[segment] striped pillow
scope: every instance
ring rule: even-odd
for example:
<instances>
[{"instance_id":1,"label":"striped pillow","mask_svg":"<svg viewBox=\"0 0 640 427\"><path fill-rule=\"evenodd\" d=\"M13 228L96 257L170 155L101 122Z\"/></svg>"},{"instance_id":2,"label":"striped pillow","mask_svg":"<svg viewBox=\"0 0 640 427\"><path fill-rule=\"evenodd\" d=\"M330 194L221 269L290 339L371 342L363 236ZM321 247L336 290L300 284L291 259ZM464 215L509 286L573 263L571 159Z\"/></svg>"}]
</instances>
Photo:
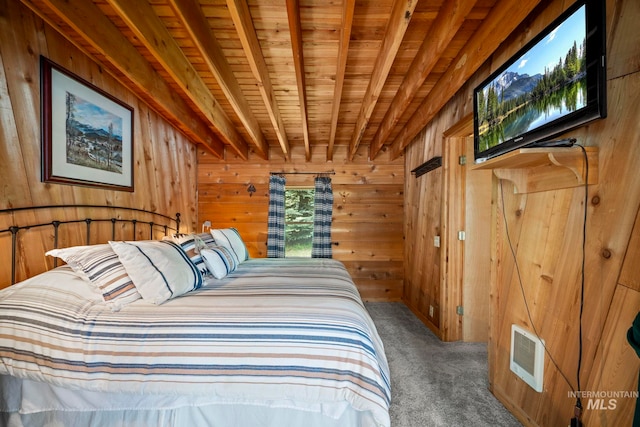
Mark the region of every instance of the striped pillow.
<instances>
[{"instance_id":1,"label":"striped pillow","mask_svg":"<svg viewBox=\"0 0 640 427\"><path fill-rule=\"evenodd\" d=\"M169 239L162 239L165 240L170 240L179 245L202 274L205 275L211 274L202 258L200 250L207 247L207 242L199 235L193 234L185 235L176 235ZM208 236L208 241L211 245L214 241L214 240L210 233L206 233Z\"/></svg>"},{"instance_id":2,"label":"striped pillow","mask_svg":"<svg viewBox=\"0 0 640 427\"><path fill-rule=\"evenodd\" d=\"M245 244L236 228L228 228L224 229L212 229L211 233L217 245L226 247L237 256L239 263L241 263L249 259L248 251Z\"/></svg>"},{"instance_id":3,"label":"striped pillow","mask_svg":"<svg viewBox=\"0 0 640 427\"><path fill-rule=\"evenodd\" d=\"M109 243L116 254L144 300L159 305L166 301L201 287L203 280L202 275L179 245L170 241L152 241L121 241L117 242L111 241Z\"/></svg>"},{"instance_id":4,"label":"striped pillow","mask_svg":"<svg viewBox=\"0 0 640 427\"><path fill-rule=\"evenodd\" d=\"M204 261L212 275L217 279L221 279L227 276L228 274L236 269L238 262L237 258L234 253L230 251L224 246L210 246L207 248L201 250L201 254Z\"/></svg>"},{"instance_id":5,"label":"striped pillow","mask_svg":"<svg viewBox=\"0 0 640 427\"><path fill-rule=\"evenodd\" d=\"M81 277L98 288L104 300L113 311L117 311L126 305L142 297L139 293L116 254L108 244L81 246L49 250L46 255L57 257L64 261Z\"/></svg>"},{"instance_id":6,"label":"striped pillow","mask_svg":"<svg viewBox=\"0 0 640 427\"><path fill-rule=\"evenodd\" d=\"M194 235L202 239L204 243L208 245L215 244L215 240L210 232L207 232L203 233L198 233Z\"/></svg>"}]
</instances>

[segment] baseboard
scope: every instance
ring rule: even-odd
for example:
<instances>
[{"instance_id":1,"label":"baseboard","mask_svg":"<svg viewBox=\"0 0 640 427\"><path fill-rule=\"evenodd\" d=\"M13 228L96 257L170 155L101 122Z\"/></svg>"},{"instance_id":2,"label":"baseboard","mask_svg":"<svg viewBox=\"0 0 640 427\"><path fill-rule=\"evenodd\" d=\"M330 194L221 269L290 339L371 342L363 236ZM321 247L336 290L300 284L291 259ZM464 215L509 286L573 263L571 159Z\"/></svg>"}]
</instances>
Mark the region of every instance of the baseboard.
<instances>
[{"instance_id":1,"label":"baseboard","mask_svg":"<svg viewBox=\"0 0 640 427\"><path fill-rule=\"evenodd\" d=\"M400 299L402 298L397 298L377 297L362 297L362 300L365 302L398 302L405 303Z\"/></svg>"},{"instance_id":2,"label":"baseboard","mask_svg":"<svg viewBox=\"0 0 640 427\"><path fill-rule=\"evenodd\" d=\"M434 324L425 316L421 313L414 307L405 300L403 299L402 301L412 312L419 320L423 323L442 341L442 334L439 328Z\"/></svg>"},{"instance_id":3,"label":"baseboard","mask_svg":"<svg viewBox=\"0 0 640 427\"><path fill-rule=\"evenodd\" d=\"M521 424L526 427L541 427L533 420L516 405L515 405L507 395L501 392L499 388L493 386L489 388L492 393L505 407Z\"/></svg>"}]
</instances>

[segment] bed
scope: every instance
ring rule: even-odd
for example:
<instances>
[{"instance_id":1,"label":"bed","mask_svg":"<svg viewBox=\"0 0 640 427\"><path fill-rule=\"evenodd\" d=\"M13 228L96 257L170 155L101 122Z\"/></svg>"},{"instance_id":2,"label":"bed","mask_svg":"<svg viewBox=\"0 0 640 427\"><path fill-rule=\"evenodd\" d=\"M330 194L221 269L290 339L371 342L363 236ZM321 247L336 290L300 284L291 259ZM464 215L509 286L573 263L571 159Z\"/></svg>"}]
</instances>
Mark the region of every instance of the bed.
<instances>
[{"instance_id":1,"label":"bed","mask_svg":"<svg viewBox=\"0 0 640 427\"><path fill-rule=\"evenodd\" d=\"M0 424L14 426L76 425L131 426L389 426L390 378L382 342L345 267L334 259L251 259L232 245L219 245L221 238L205 243L219 262L195 255L189 244L203 247L201 238L152 242L118 242L134 253L147 251L145 258L156 256L143 245L186 254L187 261L161 266L166 276L175 273L190 284L183 288L174 288L168 297L137 287L145 296L133 297L125 291L90 286L71 258L68 263L0 291ZM153 283L153 272L139 268L145 280ZM104 245L89 245L95 251L110 249ZM121 261L126 258L112 246Z\"/></svg>"}]
</instances>

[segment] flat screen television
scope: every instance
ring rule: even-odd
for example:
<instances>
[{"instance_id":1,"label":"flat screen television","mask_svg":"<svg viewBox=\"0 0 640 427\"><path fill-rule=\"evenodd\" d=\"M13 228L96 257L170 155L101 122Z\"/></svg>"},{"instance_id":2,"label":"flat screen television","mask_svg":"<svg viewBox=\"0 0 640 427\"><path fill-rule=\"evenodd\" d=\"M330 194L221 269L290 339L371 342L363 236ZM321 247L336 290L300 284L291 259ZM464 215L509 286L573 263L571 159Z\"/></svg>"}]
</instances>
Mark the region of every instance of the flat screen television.
<instances>
[{"instance_id":1,"label":"flat screen television","mask_svg":"<svg viewBox=\"0 0 640 427\"><path fill-rule=\"evenodd\" d=\"M501 67L474 89L474 161L478 163L516 149L535 144L543 145L552 138L592 120L606 117L605 0L578 0L573 5Z\"/></svg>"}]
</instances>

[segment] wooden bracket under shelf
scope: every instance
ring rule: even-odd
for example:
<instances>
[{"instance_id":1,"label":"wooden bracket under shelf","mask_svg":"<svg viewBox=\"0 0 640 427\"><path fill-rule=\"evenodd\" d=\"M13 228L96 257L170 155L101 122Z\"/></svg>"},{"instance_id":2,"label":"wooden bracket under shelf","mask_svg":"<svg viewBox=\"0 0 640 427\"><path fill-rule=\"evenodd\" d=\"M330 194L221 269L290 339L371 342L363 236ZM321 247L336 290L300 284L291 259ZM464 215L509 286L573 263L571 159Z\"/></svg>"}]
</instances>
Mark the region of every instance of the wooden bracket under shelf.
<instances>
[{"instance_id":1,"label":"wooden bracket under shelf","mask_svg":"<svg viewBox=\"0 0 640 427\"><path fill-rule=\"evenodd\" d=\"M559 147L557 148L524 148L510 152L482 163L477 164L472 167L473 170L482 170L491 169L498 178L513 182L518 193L527 193L575 187L585 185L586 167L583 151L580 147ZM598 147L585 147L588 161L588 184L598 184Z\"/></svg>"}]
</instances>

